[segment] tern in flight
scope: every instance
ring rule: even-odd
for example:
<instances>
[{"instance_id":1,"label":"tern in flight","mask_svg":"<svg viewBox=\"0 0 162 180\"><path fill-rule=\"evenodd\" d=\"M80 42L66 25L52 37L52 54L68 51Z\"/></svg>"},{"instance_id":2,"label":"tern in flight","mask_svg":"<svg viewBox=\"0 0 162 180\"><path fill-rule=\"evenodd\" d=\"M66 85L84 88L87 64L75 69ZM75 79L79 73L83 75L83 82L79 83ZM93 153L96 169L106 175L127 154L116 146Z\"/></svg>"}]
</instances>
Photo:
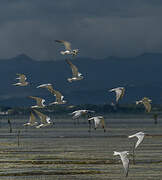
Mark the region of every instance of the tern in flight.
<instances>
[{"instance_id":1,"label":"tern in flight","mask_svg":"<svg viewBox=\"0 0 162 180\"><path fill-rule=\"evenodd\" d=\"M93 113L96 111L86 110L79 110L75 111L69 114L73 115L73 117L71 118L76 119L82 116L83 115L85 115L89 113Z\"/></svg>"},{"instance_id":2,"label":"tern in flight","mask_svg":"<svg viewBox=\"0 0 162 180\"><path fill-rule=\"evenodd\" d=\"M106 132L105 125L104 117L102 116L95 116L97 117L92 117L88 119L90 127L89 125L89 130L90 132L91 125L91 121L94 121L95 129L95 131L97 127L101 124L101 125L104 130L104 132Z\"/></svg>"},{"instance_id":3,"label":"tern in flight","mask_svg":"<svg viewBox=\"0 0 162 180\"><path fill-rule=\"evenodd\" d=\"M43 84L36 87L39 88L47 88L49 92L50 91L56 98L55 102L50 103L49 105L58 104L64 104L67 102L64 100L64 96L58 91L53 89L52 84L48 83L49 84Z\"/></svg>"},{"instance_id":4,"label":"tern in flight","mask_svg":"<svg viewBox=\"0 0 162 180\"><path fill-rule=\"evenodd\" d=\"M144 105L146 112L150 112L151 110L151 104L152 100L146 97L145 96L142 100L136 101L136 105L142 103Z\"/></svg>"},{"instance_id":5,"label":"tern in flight","mask_svg":"<svg viewBox=\"0 0 162 180\"><path fill-rule=\"evenodd\" d=\"M59 52L63 55L69 55L76 56L78 54L79 50L77 49L72 50L71 47L71 43L63 40L55 40L55 41L64 45L65 47L65 51L63 51Z\"/></svg>"},{"instance_id":6,"label":"tern in flight","mask_svg":"<svg viewBox=\"0 0 162 180\"><path fill-rule=\"evenodd\" d=\"M135 149L140 145L144 138L144 137L146 134L142 132L138 132L138 133L128 136L128 138L133 138L134 137L138 138L137 142L135 144L134 142L133 151L133 164L135 164Z\"/></svg>"},{"instance_id":7,"label":"tern in flight","mask_svg":"<svg viewBox=\"0 0 162 180\"><path fill-rule=\"evenodd\" d=\"M127 156L129 155L129 152L127 151L117 152L115 150L113 155L116 155L114 156L119 155L123 164L124 169L125 173L126 178L128 176L129 166L129 160Z\"/></svg>"},{"instance_id":8,"label":"tern in flight","mask_svg":"<svg viewBox=\"0 0 162 180\"><path fill-rule=\"evenodd\" d=\"M30 116L29 121L28 123L24 124L24 126L35 126L39 123L36 122L36 118L34 114L31 112Z\"/></svg>"},{"instance_id":9,"label":"tern in flight","mask_svg":"<svg viewBox=\"0 0 162 180\"><path fill-rule=\"evenodd\" d=\"M27 86L29 83L25 80L27 79L25 75L23 74L16 73L18 74L15 74L19 77L15 78L19 80L19 82L12 85L19 86Z\"/></svg>"},{"instance_id":10,"label":"tern in flight","mask_svg":"<svg viewBox=\"0 0 162 180\"><path fill-rule=\"evenodd\" d=\"M66 59L65 62L66 60L67 64L69 64L71 68L72 72L72 78L70 78L66 79L70 82L75 81L82 80L83 78L82 74L79 72L77 67L73 64L72 63L70 60Z\"/></svg>"},{"instance_id":11,"label":"tern in flight","mask_svg":"<svg viewBox=\"0 0 162 180\"><path fill-rule=\"evenodd\" d=\"M33 109L34 111L39 117L41 121L41 122L42 123L35 127L38 128L45 127L50 125L51 124L50 117L49 117L46 115L40 112L35 109Z\"/></svg>"},{"instance_id":12,"label":"tern in flight","mask_svg":"<svg viewBox=\"0 0 162 180\"><path fill-rule=\"evenodd\" d=\"M140 145L144 138L145 134L146 133L140 132L137 133L133 135L128 136L128 138L130 138L137 137L138 139L135 145L135 149Z\"/></svg>"},{"instance_id":13,"label":"tern in flight","mask_svg":"<svg viewBox=\"0 0 162 180\"><path fill-rule=\"evenodd\" d=\"M78 120L78 124L79 122L79 118L84 115L91 114L89 113L93 113L96 111L86 110L79 110L75 111L69 114L74 116L72 118L72 119L77 120Z\"/></svg>"},{"instance_id":14,"label":"tern in flight","mask_svg":"<svg viewBox=\"0 0 162 180\"><path fill-rule=\"evenodd\" d=\"M125 93L125 88L123 87L117 87L119 88L115 88L108 91L111 92L115 92L116 94L116 101L118 104L119 99L123 98L123 97Z\"/></svg>"},{"instance_id":15,"label":"tern in flight","mask_svg":"<svg viewBox=\"0 0 162 180\"><path fill-rule=\"evenodd\" d=\"M43 99L39 97L29 96L29 98L31 98L35 100L37 104L38 105L32 106L30 107L32 108L44 108L45 106L44 101L45 103L45 99Z\"/></svg>"}]
</instances>

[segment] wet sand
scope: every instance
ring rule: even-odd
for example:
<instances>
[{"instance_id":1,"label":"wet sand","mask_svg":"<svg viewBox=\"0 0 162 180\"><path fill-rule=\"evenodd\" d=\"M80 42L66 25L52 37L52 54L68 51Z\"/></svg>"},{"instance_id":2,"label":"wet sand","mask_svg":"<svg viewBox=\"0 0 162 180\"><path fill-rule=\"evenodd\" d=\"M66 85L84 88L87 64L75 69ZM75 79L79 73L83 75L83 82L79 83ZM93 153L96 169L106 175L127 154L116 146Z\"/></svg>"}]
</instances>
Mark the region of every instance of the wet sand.
<instances>
[{"instance_id":1,"label":"wet sand","mask_svg":"<svg viewBox=\"0 0 162 180\"><path fill-rule=\"evenodd\" d=\"M142 179L140 180L149 179L162 179L162 119L159 120L159 124L155 125L153 124L153 120L146 117L138 117L134 118L129 116L111 118L107 115L106 117L107 132L106 130L105 134L101 128L97 129L96 131L92 129L90 134L88 131L88 124L86 119L81 119L79 124L75 125L71 119L55 118L55 126L40 129L30 128L25 128L22 126L28 119L12 119L13 126L13 133L9 133L8 126L5 119L1 119L0 136L0 179L5 180L17 180L21 179L28 180L50 180L57 179L61 180L68 179L72 180L75 179L85 179L83 180L92 179L96 180L103 179L125 179L121 162L119 157L113 157L113 151L120 151L127 150L131 152L133 144L136 139L128 139L127 136L139 131L143 131L149 134L144 140L142 144L136 149L136 163L134 166L130 158L130 169L128 179ZM20 145L18 148L17 135L17 131L20 130Z\"/></svg>"}]
</instances>

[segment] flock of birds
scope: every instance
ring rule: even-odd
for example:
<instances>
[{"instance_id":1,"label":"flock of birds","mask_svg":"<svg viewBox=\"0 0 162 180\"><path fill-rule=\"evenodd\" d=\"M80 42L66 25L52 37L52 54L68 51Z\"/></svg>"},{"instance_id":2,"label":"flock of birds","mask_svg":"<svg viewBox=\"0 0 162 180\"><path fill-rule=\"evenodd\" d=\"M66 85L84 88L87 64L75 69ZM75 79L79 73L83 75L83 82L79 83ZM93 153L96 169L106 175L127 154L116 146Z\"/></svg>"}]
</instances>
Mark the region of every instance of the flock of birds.
<instances>
[{"instance_id":1,"label":"flock of birds","mask_svg":"<svg viewBox=\"0 0 162 180\"><path fill-rule=\"evenodd\" d=\"M46 84L42 84L36 87L39 88L44 88L48 90L49 92L55 96L55 101L47 105L43 104L45 103L45 99L38 97L33 96L29 96L29 98L33 99L36 101L36 105L32 106L31 107L31 112L29 120L30 121L23 125L26 126L34 126L37 128L45 127L50 125L51 124L50 117L39 111L36 109L43 108L53 105L60 104L64 104L68 101L64 100L64 97L59 91L54 89L52 85L53 84L48 83ZM88 115L89 128L89 132L90 130L92 121L94 122L94 126L95 130L100 124L105 132L106 131L104 117L102 116L98 116L90 117L89 114L94 113L96 112L89 110L78 110L71 113L69 114L73 116L72 118L75 119L75 120L84 115ZM66 62L70 67L72 71L72 77L67 79L70 83L74 81L78 81L83 79L84 78L80 72L79 72L77 67L70 60L66 59ZM129 152L127 151L117 152L115 150L113 155L119 155L122 161L125 172L126 177L128 176L129 164L129 157L128 159ZM65 46L65 50L60 52L63 55L67 55L76 56L80 50L76 49L71 49L71 45L69 42L62 40L57 40L55 41L62 44ZM114 88L108 91L113 92L115 92L116 96L116 104L124 96L125 92L125 88L123 87L117 87L119 88ZM25 86L29 85L29 82L25 81L28 80L24 74L17 74L18 77L16 79L20 80L19 81L12 85L19 86ZM146 112L150 112L151 110L151 101L149 98L145 97L142 100L136 101L136 104L143 104L146 110ZM145 133L141 132L139 132L135 134L127 137L130 138L137 137L138 139L134 147L134 150L138 147L143 140ZM37 121L36 122L36 118L35 114L39 117L41 122L39 125Z\"/></svg>"}]
</instances>

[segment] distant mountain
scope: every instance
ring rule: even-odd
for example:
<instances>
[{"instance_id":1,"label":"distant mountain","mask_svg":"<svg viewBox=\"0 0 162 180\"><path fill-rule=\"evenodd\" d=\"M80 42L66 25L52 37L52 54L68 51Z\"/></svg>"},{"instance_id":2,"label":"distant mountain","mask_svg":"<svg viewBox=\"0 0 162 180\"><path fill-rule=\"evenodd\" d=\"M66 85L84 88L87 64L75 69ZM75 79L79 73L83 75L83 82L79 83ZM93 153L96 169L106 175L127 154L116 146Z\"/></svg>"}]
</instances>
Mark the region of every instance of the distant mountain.
<instances>
[{"instance_id":1,"label":"distant mountain","mask_svg":"<svg viewBox=\"0 0 162 180\"><path fill-rule=\"evenodd\" d=\"M23 54L13 58L0 60L0 79L1 83L0 94L0 105L15 106L28 106L36 103L27 97L30 95L43 97L47 99L47 103L54 98L46 89L37 89L36 86L43 83L52 83L55 89L61 90L69 104L83 104L87 103L92 104L97 104L110 103L115 100L113 93L108 92L109 89L121 86L126 87L126 94L121 103L127 103L134 102L144 96L147 96L153 99L153 103L162 103L162 54L150 53L146 53L139 56L128 58L110 57L103 59L80 58L72 59L72 62L78 66L80 72L84 75L84 79L80 81L71 83L67 82L67 78L71 76L71 70L65 61L37 61ZM30 83L29 87L16 87L11 84L16 82L16 73L25 73Z\"/></svg>"}]
</instances>

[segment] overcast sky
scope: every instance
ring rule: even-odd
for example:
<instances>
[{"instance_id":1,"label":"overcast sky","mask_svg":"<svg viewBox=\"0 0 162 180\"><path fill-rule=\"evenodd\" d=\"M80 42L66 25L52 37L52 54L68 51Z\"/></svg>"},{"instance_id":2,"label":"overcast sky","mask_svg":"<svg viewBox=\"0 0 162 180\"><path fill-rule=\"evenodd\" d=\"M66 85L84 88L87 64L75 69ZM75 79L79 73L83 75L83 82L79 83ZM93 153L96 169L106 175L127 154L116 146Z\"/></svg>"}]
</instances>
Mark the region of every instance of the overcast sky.
<instances>
[{"instance_id":1,"label":"overcast sky","mask_svg":"<svg viewBox=\"0 0 162 180\"><path fill-rule=\"evenodd\" d=\"M55 39L63 39L71 42L73 48L79 48L80 52L79 56L83 57L87 56L101 58L111 56L135 56L147 52L162 52L162 0L84 0L0 0L0 58L7 58L15 56L19 54L24 53L36 59L51 59L55 60L63 58L59 53L64 47L54 42Z\"/></svg>"}]
</instances>

